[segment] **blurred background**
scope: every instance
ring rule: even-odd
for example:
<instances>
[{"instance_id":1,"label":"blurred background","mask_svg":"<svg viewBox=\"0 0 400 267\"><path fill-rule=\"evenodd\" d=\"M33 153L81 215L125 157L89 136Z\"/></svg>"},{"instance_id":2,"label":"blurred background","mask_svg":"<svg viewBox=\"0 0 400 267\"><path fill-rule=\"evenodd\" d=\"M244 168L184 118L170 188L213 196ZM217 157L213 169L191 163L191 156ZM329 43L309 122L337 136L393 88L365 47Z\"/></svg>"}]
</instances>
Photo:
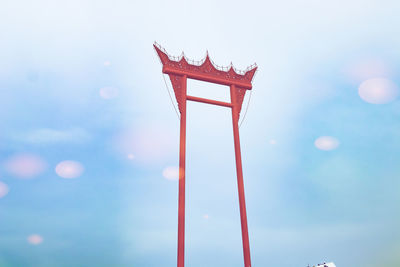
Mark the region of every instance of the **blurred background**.
<instances>
[{"instance_id":1,"label":"blurred background","mask_svg":"<svg viewBox=\"0 0 400 267\"><path fill-rule=\"evenodd\" d=\"M311 0L273 1L77 1L4 1L0 5L0 266L176 266L179 123L162 77L161 66L152 45L155 40L177 57L183 50L188 58L201 60L207 51L215 63L226 66L232 61L236 68L243 69L255 62L260 66L253 82L253 93L244 100L241 120L247 108L247 114L240 130L252 262L254 266L299 267L332 261L338 266L400 266L400 203L400 103L399 99L400 69L399 2L382 0L322 1ZM188 106L187 153L186 266L243 266L231 117L230 109L191 102ZM228 88L189 80L189 94L217 99L229 99Z\"/></svg>"}]
</instances>

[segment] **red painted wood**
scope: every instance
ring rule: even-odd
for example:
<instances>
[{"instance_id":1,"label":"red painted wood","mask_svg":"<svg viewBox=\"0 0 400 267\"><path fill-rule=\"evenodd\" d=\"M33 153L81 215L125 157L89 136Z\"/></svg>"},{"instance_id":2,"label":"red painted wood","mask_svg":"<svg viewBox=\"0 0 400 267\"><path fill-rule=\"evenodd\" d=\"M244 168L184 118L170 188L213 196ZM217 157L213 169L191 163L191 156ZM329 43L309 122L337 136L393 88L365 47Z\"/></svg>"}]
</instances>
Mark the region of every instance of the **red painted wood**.
<instances>
[{"instance_id":1,"label":"red painted wood","mask_svg":"<svg viewBox=\"0 0 400 267\"><path fill-rule=\"evenodd\" d=\"M230 103L224 102L213 100L197 97L191 96L187 96L186 99L192 101L200 102L210 104L222 106L228 107L232 107L232 104Z\"/></svg>"},{"instance_id":2,"label":"red painted wood","mask_svg":"<svg viewBox=\"0 0 400 267\"><path fill-rule=\"evenodd\" d=\"M232 108L232 118L236 166L240 214L244 261L244 267L251 267L250 248L249 242L247 220L245 200L243 174L240 145L238 122L243 101L246 91L252 89L252 79L258 67L254 65L245 72L237 73L232 66L226 71L216 68L208 56L199 64L189 64L186 60L184 56L176 60L171 60L167 53L155 43L154 46L163 66L163 72L169 75L175 94L181 116L180 121L180 143L179 166L179 188L178 211L178 244L177 267L184 267L185 227L185 163L186 141L186 102L187 100L228 107ZM231 103L224 102L191 96L187 96L187 79L190 78L230 86Z\"/></svg>"},{"instance_id":3,"label":"red painted wood","mask_svg":"<svg viewBox=\"0 0 400 267\"><path fill-rule=\"evenodd\" d=\"M184 267L185 228L185 164L186 142L186 109L187 77L183 76L181 80L181 86L182 108L180 122L180 144L179 167L179 182L178 217L178 244L177 267Z\"/></svg>"},{"instance_id":4,"label":"red painted wood","mask_svg":"<svg viewBox=\"0 0 400 267\"><path fill-rule=\"evenodd\" d=\"M211 74L197 73L193 72L184 70L177 69L166 66L164 66L163 69L163 73L167 74L182 75L187 75L188 78L202 81L214 83L229 86L234 83L237 87L241 87L244 89L248 90L252 89L252 85L251 82L232 81L225 78L216 77L209 75Z\"/></svg>"},{"instance_id":5,"label":"red painted wood","mask_svg":"<svg viewBox=\"0 0 400 267\"><path fill-rule=\"evenodd\" d=\"M243 247L244 263L244 267L250 267L251 265L249 240L248 233L247 218L245 200L244 186L243 177L241 154L238 123L239 118L237 108L238 110L237 104L233 104L232 113L233 132L234 140L235 155L237 178L240 213L241 224L242 238ZM231 85L230 89L231 99L231 103L237 103L237 91L234 85Z\"/></svg>"},{"instance_id":6,"label":"red painted wood","mask_svg":"<svg viewBox=\"0 0 400 267\"><path fill-rule=\"evenodd\" d=\"M205 58L199 62L190 61L188 62L183 54L178 58L169 56L165 50L155 43L154 47L158 55L163 66L163 73L175 75L187 75L188 78L226 85L229 86L233 84L244 89L250 90L252 87L252 80L257 69L255 64L247 68L247 71L237 71L232 65L228 67L224 68L216 66L211 60L207 54Z\"/></svg>"}]
</instances>

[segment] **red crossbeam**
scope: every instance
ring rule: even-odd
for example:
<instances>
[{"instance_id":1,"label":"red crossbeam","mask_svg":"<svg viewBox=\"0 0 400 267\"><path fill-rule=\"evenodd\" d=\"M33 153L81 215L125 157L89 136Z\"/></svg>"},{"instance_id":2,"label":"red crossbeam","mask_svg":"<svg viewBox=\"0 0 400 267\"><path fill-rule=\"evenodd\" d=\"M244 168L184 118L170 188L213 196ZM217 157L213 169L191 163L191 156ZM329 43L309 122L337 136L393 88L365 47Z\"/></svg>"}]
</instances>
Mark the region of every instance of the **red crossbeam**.
<instances>
[{"instance_id":1,"label":"red crossbeam","mask_svg":"<svg viewBox=\"0 0 400 267\"><path fill-rule=\"evenodd\" d=\"M187 75L188 78L203 81L219 84L229 86L233 84L239 87L247 90L251 90L252 86L251 82L237 80L239 81L234 81L222 78L211 76L210 74L206 74L199 72L195 72L186 70L182 70L174 68L168 66L164 66L162 71L166 74L179 75Z\"/></svg>"},{"instance_id":2,"label":"red crossbeam","mask_svg":"<svg viewBox=\"0 0 400 267\"><path fill-rule=\"evenodd\" d=\"M228 107L232 108L234 106L230 103L224 102L208 99L198 97L190 96L189 95L185 97L187 98L185 99L192 101L200 102L210 104L222 106Z\"/></svg>"}]
</instances>

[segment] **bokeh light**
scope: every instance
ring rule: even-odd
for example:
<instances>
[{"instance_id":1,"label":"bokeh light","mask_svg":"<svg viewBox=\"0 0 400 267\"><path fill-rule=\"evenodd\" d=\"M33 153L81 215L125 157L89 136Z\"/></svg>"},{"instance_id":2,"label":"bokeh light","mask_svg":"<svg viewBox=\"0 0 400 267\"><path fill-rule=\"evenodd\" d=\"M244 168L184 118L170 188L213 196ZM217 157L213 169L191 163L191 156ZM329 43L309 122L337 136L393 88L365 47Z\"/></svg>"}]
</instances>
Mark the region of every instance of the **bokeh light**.
<instances>
[{"instance_id":1,"label":"bokeh light","mask_svg":"<svg viewBox=\"0 0 400 267\"><path fill-rule=\"evenodd\" d=\"M130 153L127 155L127 157L128 159L133 160L135 158L134 154Z\"/></svg>"},{"instance_id":2,"label":"bokeh light","mask_svg":"<svg viewBox=\"0 0 400 267\"><path fill-rule=\"evenodd\" d=\"M102 87L99 92L100 96L104 99L111 99L116 98L119 94L119 90L117 88L113 87Z\"/></svg>"},{"instance_id":3,"label":"bokeh light","mask_svg":"<svg viewBox=\"0 0 400 267\"><path fill-rule=\"evenodd\" d=\"M373 79L369 79L363 82L359 87L358 92L360 97L365 101L369 103L376 104L384 104L395 100L399 93L399 89L397 85L390 80L385 78L375 78Z\"/></svg>"},{"instance_id":4,"label":"bokeh light","mask_svg":"<svg viewBox=\"0 0 400 267\"><path fill-rule=\"evenodd\" d=\"M270 139L269 142L269 144L273 145L277 144L277 141L274 139Z\"/></svg>"},{"instance_id":5,"label":"bokeh light","mask_svg":"<svg viewBox=\"0 0 400 267\"><path fill-rule=\"evenodd\" d=\"M318 149L328 151L336 149L339 146L340 142L335 138L331 136L322 136L318 138L317 138L314 143L315 145Z\"/></svg>"},{"instance_id":6,"label":"bokeh light","mask_svg":"<svg viewBox=\"0 0 400 267\"><path fill-rule=\"evenodd\" d=\"M47 163L40 157L36 155L32 154L24 153L26 154L18 154L11 157L5 162L5 168L7 172L14 176L18 178L27 179L33 178L44 172L47 167Z\"/></svg>"},{"instance_id":7,"label":"bokeh light","mask_svg":"<svg viewBox=\"0 0 400 267\"><path fill-rule=\"evenodd\" d=\"M29 235L27 239L28 242L33 245L38 245L42 243L43 241L43 237L41 235L35 234L31 234L33 235Z\"/></svg>"},{"instance_id":8,"label":"bokeh light","mask_svg":"<svg viewBox=\"0 0 400 267\"><path fill-rule=\"evenodd\" d=\"M69 179L76 178L80 176L81 176L84 171L84 168L82 164L76 161L69 160L65 160L57 164L55 170L58 175L63 178Z\"/></svg>"},{"instance_id":9,"label":"bokeh light","mask_svg":"<svg viewBox=\"0 0 400 267\"><path fill-rule=\"evenodd\" d=\"M9 187L4 183L0 181L0 198L1 198L7 195L9 191Z\"/></svg>"},{"instance_id":10,"label":"bokeh light","mask_svg":"<svg viewBox=\"0 0 400 267\"><path fill-rule=\"evenodd\" d=\"M127 129L116 134L113 139L113 146L117 152L121 154L126 158L128 154L128 159L134 159L140 163L151 164L165 161L168 157L175 156L176 146L175 138L171 136L170 130L160 126L156 127L154 126L146 127L147 126L136 129Z\"/></svg>"},{"instance_id":11,"label":"bokeh light","mask_svg":"<svg viewBox=\"0 0 400 267\"><path fill-rule=\"evenodd\" d=\"M346 71L350 79L356 82L362 82L362 81L376 77L390 77L393 73L392 66L391 66L381 58L368 58L360 59L354 62L347 67Z\"/></svg>"},{"instance_id":12,"label":"bokeh light","mask_svg":"<svg viewBox=\"0 0 400 267\"><path fill-rule=\"evenodd\" d=\"M165 178L169 180L178 180L179 178L179 167L173 166L169 166L164 169L162 173L164 177Z\"/></svg>"},{"instance_id":13,"label":"bokeh light","mask_svg":"<svg viewBox=\"0 0 400 267\"><path fill-rule=\"evenodd\" d=\"M209 215L208 214L204 214L203 217L203 218L207 220L208 218L209 220Z\"/></svg>"},{"instance_id":14,"label":"bokeh light","mask_svg":"<svg viewBox=\"0 0 400 267\"><path fill-rule=\"evenodd\" d=\"M103 62L104 66L110 66L111 64L111 62L107 60L106 62L105 60L104 64Z\"/></svg>"}]
</instances>

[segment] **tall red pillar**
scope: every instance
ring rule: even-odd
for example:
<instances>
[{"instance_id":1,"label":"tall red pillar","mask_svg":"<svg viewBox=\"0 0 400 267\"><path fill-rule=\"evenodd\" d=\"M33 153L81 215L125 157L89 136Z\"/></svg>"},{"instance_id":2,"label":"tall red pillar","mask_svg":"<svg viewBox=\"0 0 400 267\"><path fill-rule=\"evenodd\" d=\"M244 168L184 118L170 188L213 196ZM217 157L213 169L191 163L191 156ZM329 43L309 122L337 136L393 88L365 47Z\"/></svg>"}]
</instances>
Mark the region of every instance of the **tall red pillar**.
<instances>
[{"instance_id":1,"label":"tall red pillar","mask_svg":"<svg viewBox=\"0 0 400 267\"><path fill-rule=\"evenodd\" d=\"M230 87L231 103L233 104L232 109L232 115L233 131L235 154L236 167L238 190L239 205L240 211L241 227L243 248L244 264L245 267L250 267L251 265L249 240L248 233L247 218L245 200L244 186L242 166L241 154L238 123L239 119L239 113L237 105L237 98L235 85L231 85Z\"/></svg>"},{"instance_id":2,"label":"tall red pillar","mask_svg":"<svg viewBox=\"0 0 400 267\"><path fill-rule=\"evenodd\" d=\"M182 99L181 111L180 124L180 142L179 165L179 186L178 209L178 244L177 267L184 267L184 255L185 233L185 165L186 143L186 107L187 77L185 74L181 80L182 91L180 96Z\"/></svg>"}]
</instances>

